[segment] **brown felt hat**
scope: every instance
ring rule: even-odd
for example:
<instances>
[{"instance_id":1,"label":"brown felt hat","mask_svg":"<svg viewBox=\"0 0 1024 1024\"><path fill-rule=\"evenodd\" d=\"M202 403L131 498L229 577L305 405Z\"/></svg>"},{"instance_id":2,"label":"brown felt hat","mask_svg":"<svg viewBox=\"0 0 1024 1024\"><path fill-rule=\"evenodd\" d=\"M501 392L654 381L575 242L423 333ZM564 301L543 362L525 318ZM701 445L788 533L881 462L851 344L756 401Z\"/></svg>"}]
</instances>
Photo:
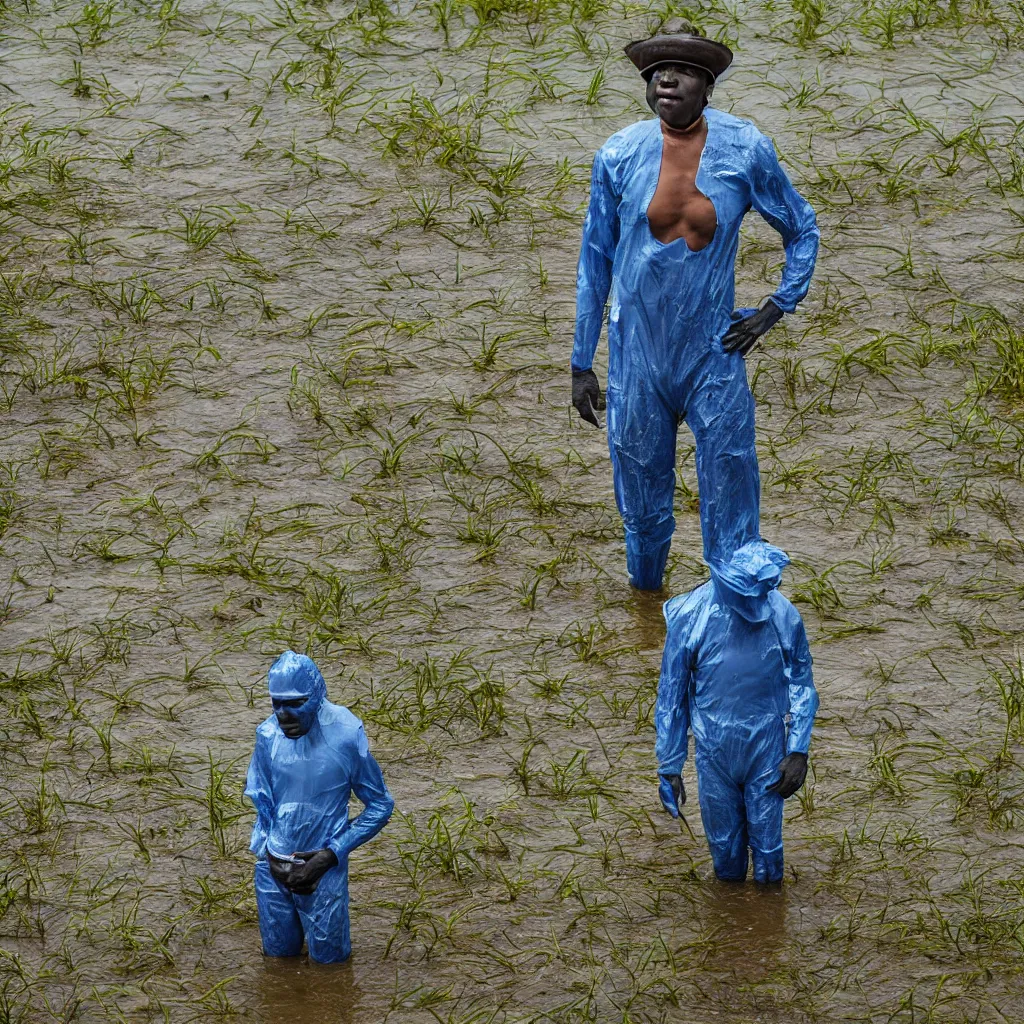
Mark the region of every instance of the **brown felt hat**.
<instances>
[{"instance_id":1,"label":"brown felt hat","mask_svg":"<svg viewBox=\"0 0 1024 1024\"><path fill-rule=\"evenodd\" d=\"M726 70L733 60L733 53L727 46L703 37L690 34L664 34L644 40L632 42L624 48L626 54L647 81L657 67L669 64L680 64L698 67L711 75L713 81Z\"/></svg>"}]
</instances>

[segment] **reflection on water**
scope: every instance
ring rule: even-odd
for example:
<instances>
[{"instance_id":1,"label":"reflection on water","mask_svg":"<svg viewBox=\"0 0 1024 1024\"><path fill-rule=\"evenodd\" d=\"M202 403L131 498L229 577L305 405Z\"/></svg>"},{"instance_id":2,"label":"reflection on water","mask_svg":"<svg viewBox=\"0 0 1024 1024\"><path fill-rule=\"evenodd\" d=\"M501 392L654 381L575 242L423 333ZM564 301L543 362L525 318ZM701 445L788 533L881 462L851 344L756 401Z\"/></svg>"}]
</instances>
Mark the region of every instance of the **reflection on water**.
<instances>
[{"instance_id":1,"label":"reflection on water","mask_svg":"<svg viewBox=\"0 0 1024 1024\"><path fill-rule=\"evenodd\" d=\"M626 606L630 614L634 627L632 639L641 651L659 658L664 644L666 629L662 607L670 595L666 588L655 592L633 591Z\"/></svg>"},{"instance_id":2,"label":"reflection on water","mask_svg":"<svg viewBox=\"0 0 1024 1024\"><path fill-rule=\"evenodd\" d=\"M253 975L258 994L259 1019L265 1024L295 1024L311 1011L321 1011L323 1016L310 1018L310 1024L317 1024L317 1020L328 1020L333 1024L357 1024L364 993L356 978L351 960L341 965L319 965L304 956L292 958L263 958Z\"/></svg>"},{"instance_id":3,"label":"reflection on water","mask_svg":"<svg viewBox=\"0 0 1024 1024\"><path fill-rule=\"evenodd\" d=\"M705 962L709 970L745 983L755 983L762 979L778 965L778 958L786 943L787 886L758 885L749 881L745 883L730 883L710 880L703 895L705 906L704 919L715 924L715 938Z\"/></svg>"}]
</instances>

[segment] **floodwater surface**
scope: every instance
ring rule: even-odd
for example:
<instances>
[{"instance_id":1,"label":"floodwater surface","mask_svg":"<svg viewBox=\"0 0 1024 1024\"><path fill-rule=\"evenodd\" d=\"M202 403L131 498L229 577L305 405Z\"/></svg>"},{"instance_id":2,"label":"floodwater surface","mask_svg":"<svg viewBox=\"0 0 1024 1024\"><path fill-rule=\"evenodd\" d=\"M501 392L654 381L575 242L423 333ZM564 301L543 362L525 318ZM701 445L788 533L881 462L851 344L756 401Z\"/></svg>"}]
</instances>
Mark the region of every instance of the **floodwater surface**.
<instances>
[{"instance_id":1,"label":"floodwater surface","mask_svg":"<svg viewBox=\"0 0 1024 1024\"><path fill-rule=\"evenodd\" d=\"M663 634L659 600L630 592L604 437L567 406L576 259L592 154L611 132L647 114L640 81L620 48L682 8L602 0L16 2L0 3L0 685L3 782L0 864L0 1021L622 1022L811 1021L916 1024L1024 1020L1024 675L1020 656L1024 447L1022 8L1003 0L699 1L690 14L738 55L713 101L769 132L794 180L819 211L823 249L810 297L747 361L758 405L764 535L793 556L784 585L808 623L821 702L807 786L786 805L786 881L781 890L719 885L712 877L688 765L688 829L659 811L651 721ZM351 859L354 958L340 969L261 958L242 783L272 659L286 646L310 653L323 668L331 698L360 714L398 805L390 827ZM683 430L670 592L704 580L690 439ZM783 258L777 235L751 215L740 252L737 301L756 305L774 290Z\"/></svg>"}]
</instances>

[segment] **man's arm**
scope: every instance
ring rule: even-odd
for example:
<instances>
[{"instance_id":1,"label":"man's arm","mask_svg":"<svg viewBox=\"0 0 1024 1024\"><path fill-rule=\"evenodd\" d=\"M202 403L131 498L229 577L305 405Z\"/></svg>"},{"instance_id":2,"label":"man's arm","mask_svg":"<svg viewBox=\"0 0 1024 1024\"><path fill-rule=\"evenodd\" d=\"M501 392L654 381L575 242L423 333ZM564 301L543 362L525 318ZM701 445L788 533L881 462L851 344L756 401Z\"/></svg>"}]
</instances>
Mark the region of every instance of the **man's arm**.
<instances>
[{"instance_id":1,"label":"man's arm","mask_svg":"<svg viewBox=\"0 0 1024 1024\"><path fill-rule=\"evenodd\" d=\"M755 149L751 178L751 203L754 208L781 235L785 248L785 267L779 287L769 300L784 313L792 312L807 293L815 265L820 236L813 208L795 189L779 163L773 143L763 136Z\"/></svg>"},{"instance_id":2,"label":"man's arm","mask_svg":"<svg viewBox=\"0 0 1024 1024\"><path fill-rule=\"evenodd\" d=\"M584 226L577 275L577 303L575 336L571 364L574 373L590 370L600 337L611 282L613 261L619 237L618 198L614 192L611 175L600 150L595 157L592 170L590 199Z\"/></svg>"},{"instance_id":3,"label":"man's arm","mask_svg":"<svg viewBox=\"0 0 1024 1024\"><path fill-rule=\"evenodd\" d=\"M795 620L790 627L788 642L783 645L783 649L788 678L790 721L786 749L786 753L808 753L814 719L819 705L819 700L813 680L811 655L803 621L794 608L791 613Z\"/></svg>"},{"instance_id":4,"label":"man's arm","mask_svg":"<svg viewBox=\"0 0 1024 1024\"><path fill-rule=\"evenodd\" d=\"M394 807L394 801L386 786L379 766L369 750L368 742L363 726L359 724L351 768L350 784L353 792L364 805L364 810L349 823L347 816L340 822L327 846L340 861L357 848L371 839L382 830L390 818Z\"/></svg>"},{"instance_id":5,"label":"man's arm","mask_svg":"<svg viewBox=\"0 0 1024 1024\"><path fill-rule=\"evenodd\" d=\"M778 766L779 778L766 789L785 799L797 792L803 785L807 775L809 746L814 718L818 707L818 698L812 678L810 652L802 619L796 609L790 605L780 633L788 690L790 719L786 747L786 754Z\"/></svg>"},{"instance_id":6,"label":"man's arm","mask_svg":"<svg viewBox=\"0 0 1024 1024\"><path fill-rule=\"evenodd\" d=\"M673 817L677 817L686 799L682 778L682 769L686 759L690 721L688 695L693 675L695 635L700 627L699 617L702 607L699 596L692 592L677 606L677 599L664 605L667 629L655 711L656 751L660 779L659 793L663 806Z\"/></svg>"},{"instance_id":7,"label":"man's arm","mask_svg":"<svg viewBox=\"0 0 1024 1024\"><path fill-rule=\"evenodd\" d=\"M257 732L256 742L248 770L244 795L248 797L256 809L257 817L253 827L250 845L250 849L258 859L265 856L268 836L273 821L274 801L267 754L259 733Z\"/></svg>"},{"instance_id":8,"label":"man's arm","mask_svg":"<svg viewBox=\"0 0 1024 1024\"><path fill-rule=\"evenodd\" d=\"M659 774L668 776L681 774L687 753L689 723L688 691L691 678L690 656L680 632L669 627L664 650L655 711L656 743L656 754Z\"/></svg>"}]
</instances>

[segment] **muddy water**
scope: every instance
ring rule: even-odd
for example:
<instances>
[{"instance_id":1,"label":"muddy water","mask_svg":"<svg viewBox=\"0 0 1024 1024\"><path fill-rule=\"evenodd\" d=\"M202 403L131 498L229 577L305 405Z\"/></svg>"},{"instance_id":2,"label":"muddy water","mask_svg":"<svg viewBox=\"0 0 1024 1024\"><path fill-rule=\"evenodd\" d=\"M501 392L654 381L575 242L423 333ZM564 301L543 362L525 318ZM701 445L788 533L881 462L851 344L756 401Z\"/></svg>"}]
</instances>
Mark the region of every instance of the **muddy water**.
<instances>
[{"instance_id":1,"label":"muddy water","mask_svg":"<svg viewBox=\"0 0 1024 1024\"><path fill-rule=\"evenodd\" d=\"M1022 683L1019 669L1021 401L998 375L1000 343L1020 353L1019 11L978 5L960 27L944 8L828 7L824 24L785 5L747 5L741 20L705 4L706 28L735 42L737 66L714 100L771 132L792 174L820 212L824 247L812 296L751 362L762 450L764 534L794 555L787 585L810 627L822 706L807 791L787 807L787 884L768 893L714 883L695 807L688 832L658 813L650 717L662 637L659 603L629 592L604 440L565 410L576 250L591 154L609 133L645 113L620 43L645 31L647 11L540 8L486 20L448 6L44 6L4 8L3 245L3 669L2 1002L6 1019L343 1021L984 1020L1020 1017ZM238 799L270 657L288 645L309 651L323 667L332 697L362 715L399 807L386 833L352 858L354 961L339 970L261 958L246 845L251 813ZM670 590L702 580L692 456L683 453ZM771 229L750 223L741 255L739 301L754 304L772 290L782 256Z\"/></svg>"}]
</instances>

